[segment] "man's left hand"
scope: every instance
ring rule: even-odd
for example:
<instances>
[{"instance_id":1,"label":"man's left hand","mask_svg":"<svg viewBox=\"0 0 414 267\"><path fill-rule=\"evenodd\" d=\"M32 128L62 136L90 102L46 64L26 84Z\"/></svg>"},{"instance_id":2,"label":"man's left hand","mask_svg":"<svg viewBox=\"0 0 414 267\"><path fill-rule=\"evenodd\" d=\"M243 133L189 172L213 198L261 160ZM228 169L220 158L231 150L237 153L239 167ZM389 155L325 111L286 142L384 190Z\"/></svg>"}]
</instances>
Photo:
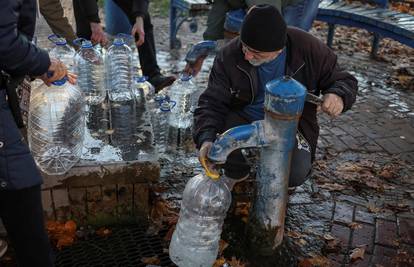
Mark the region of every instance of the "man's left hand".
<instances>
[{"instance_id":1,"label":"man's left hand","mask_svg":"<svg viewBox=\"0 0 414 267\"><path fill-rule=\"evenodd\" d=\"M139 46L141 46L145 41L145 37L144 24L143 17L140 17L140 16L136 18L136 21L132 29L131 34L135 39L135 36L137 33L139 38L137 42L136 40L136 45Z\"/></svg>"},{"instance_id":2,"label":"man's left hand","mask_svg":"<svg viewBox=\"0 0 414 267\"><path fill-rule=\"evenodd\" d=\"M343 101L341 97L337 95L332 93L328 93L323 96L323 102L321 107L322 111L326 113L332 117L336 117L337 116L343 111L344 105Z\"/></svg>"}]
</instances>

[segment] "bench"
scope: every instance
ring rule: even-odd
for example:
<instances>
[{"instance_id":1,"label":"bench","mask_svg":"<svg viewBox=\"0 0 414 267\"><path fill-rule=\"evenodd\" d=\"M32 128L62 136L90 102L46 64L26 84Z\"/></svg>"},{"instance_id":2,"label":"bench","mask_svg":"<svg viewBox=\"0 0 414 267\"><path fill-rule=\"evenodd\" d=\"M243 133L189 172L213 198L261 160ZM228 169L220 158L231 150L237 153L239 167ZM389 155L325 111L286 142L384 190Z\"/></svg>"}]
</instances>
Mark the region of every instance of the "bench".
<instances>
[{"instance_id":1,"label":"bench","mask_svg":"<svg viewBox=\"0 0 414 267\"><path fill-rule=\"evenodd\" d=\"M176 36L179 29L184 22L190 22L189 27L192 33L197 31L198 27L197 23L196 16L207 13L210 7L208 2L205 0L170 0L170 15L169 13L170 20L170 49L179 49L181 46L181 42Z\"/></svg>"},{"instance_id":2,"label":"bench","mask_svg":"<svg viewBox=\"0 0 414 267\"><path fill-rule=\"evenodd\" d=\"M328 46L331 47L334 36L335 26L337 24L353 27L361 28L374 33L371 54L372 58L376 55L381 37L388 37L408 46L414 47L414 16L395 11L388 9L388 0L372 0L377 6L371 6L366 4L356 3L349 3L339 0L324 0L320 3L316 20L322 21L328 23L329 27L327 41Z\"/></svg>"}]
</instances>

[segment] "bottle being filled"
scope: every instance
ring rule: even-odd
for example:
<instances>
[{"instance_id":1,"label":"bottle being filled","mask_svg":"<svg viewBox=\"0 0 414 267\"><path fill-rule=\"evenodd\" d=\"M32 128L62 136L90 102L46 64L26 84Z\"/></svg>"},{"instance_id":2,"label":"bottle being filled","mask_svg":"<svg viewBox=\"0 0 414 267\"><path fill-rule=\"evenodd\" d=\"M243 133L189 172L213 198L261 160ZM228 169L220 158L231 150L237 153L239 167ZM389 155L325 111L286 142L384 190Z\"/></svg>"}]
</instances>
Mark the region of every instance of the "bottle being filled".
<instances>
[{"instance_id":1,"label":"bottle being filled","mask_svg":"<svg viewBox=\"0 0 414 267\"><path fill-rule=\"evenodd\" d=\"M164 154L168 149L169 144L168 135L169 128L168 121L171 111L172 106L173 107L174 103L169 101L165 98L159 103L159 108L155 110L154 115L154 126L153 124L154 139L157 150L159 153Z\"/></svg>"},{"instance_id":2,"label":"bottle being filled","mask_svg":"<svg viewBox=\"0 0 414 267\"><path fill-rule=\"evenodd\" d=\"M78 76L77 83L84 95L86 102L91 105L101 104L106 98L106 93L104 79L104 60L100 52L93 47L92 42L83 38L78 38L73 42L81 47L75 57L76 72Z\"/></svg>"},{"instance_id":3,"label":"bottle being filled","mask_svg":"<svg viewBox=\"0 0 414 267\"><path fill-rule=\"evenodd\" d=\"M135 38L131 35L123 33L119 33L117 36L118 38L122 38L126 43L131 50L131 57L132 61L131 68L131 77L140 76L142 76L142 72L139 59L139 55L137 47Z\"/></svg>"},{"instance_id":4,"label":"bottle being filled","mask_svg":"<svg viewBox=\"0 0 414 267\"><path fill-rule=\"evenodd\" d=\"M180 267L211 267L215 261L218 253L220 239L222 228L227 211L231 203L231 189L223 179L212 179L203 173L197 175L188 181L183 193L179 218L176 228L173 234L169 249L170 259Z\"/></svg>"},{"instance_id":5,"label":"bottle being filled","mask_svg":"<svg viewBox=\"0 0 414 267\"><path fill-rule=\"evenodd\" d=\"M74 64L75 56L76 52L75 52L74 48L68 45L66 39L55 34L53 34L48 36L49 41L50 41L56 45L49 51L49 55L51 58L55 58L60 60L66 67L70 72L74 72L75 70Z\"/></svg>"},{"instance_id":6,"label":"bottle being filled","mask_svg":"<svg viewBox=\"0 0 414 267\"><path fill-rule=\"evenodd\" d=\"M60 175L65 173L78 162L81 156L85 125L85 104L83 96L80 90L75 86L69 83L66 77L61 80L53 82L51 86L42 85L32 92L28 123L28 138L30 149L37 164L40 169L47 174L52 175Z\"/></svg>"},{"instance_id":7,"label":"bottle being filled","mask_svg":"<svg viewBox=\"0 0 414 267\"><path fill-rule=\"evenodd\" d=\"M155 94L155 90L152 84L148 82L148 78L145 76L135 76L134 79L133 93L138 103L142 103L146 106L146 103L154 98Z\"/></svg>"},{"instance_id":8,"label":"bottle being filled","mask_svg":"<svg viewBox=\"0 0 414 267\"><path fill-rule=\"evenodd\" d=\"M132 64L131 50L125 43L125 41L121 38L115 38L113 44L109 48L107 52L106 62L107 66L106 65L108 87L108 91L109 99L116 102L121 101L128 101L134 99L131 88L131 84L132 80L131 75L131 62Z\"/></svg>"}]
</instances>

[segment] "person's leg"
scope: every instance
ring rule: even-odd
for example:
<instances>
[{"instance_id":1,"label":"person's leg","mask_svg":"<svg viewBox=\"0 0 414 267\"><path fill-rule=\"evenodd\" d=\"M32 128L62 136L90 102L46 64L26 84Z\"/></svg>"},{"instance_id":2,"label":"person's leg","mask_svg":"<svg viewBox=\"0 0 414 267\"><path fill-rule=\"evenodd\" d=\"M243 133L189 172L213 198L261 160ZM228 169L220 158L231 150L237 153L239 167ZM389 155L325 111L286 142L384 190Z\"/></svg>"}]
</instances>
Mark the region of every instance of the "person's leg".
<instances>
[{"instance_id":1,"label":"person's leg","mask_svg":"<svg viewBox=\"0 0 414 267\"><path fill-rule=\"evenodd\" d=\"M76 33L78 37L81 37L89 40L92 34L92 33L89 21L87 20L86 16L82 10L80 3L80 1L84 1L82 0L73 0L73 9L75 17L76 25Z\"/></svg>"},{"instance_id":2,"label":"person's leg","mask_svg":"<svg viewBox=\"0 0 414 267\"><path fill-rule=\"evenodd\" d=\"M62 6L59 0L39 0L39 8L40 12L43 16L54 33L63 37L68 41L68 43L72 45L73 40L76 39L76 36L71 25L69 23L68 19L64 15L64 11Z\"/></svg>"},{"instance_id":3,"label":"person's leg","mask_svg":"<svg viewBox=\"0 0 414 267\"><path fill-rule=\"evenodd\" d=\"M12 245L16 252L17 260L20 267L26 267L39 266L46 267L53 266L52 257L49 240L47 235L45 229L41 199L40 185L20 190L6 191L0 191L0 214Z\"/></svg>"},{"instance_id":4,"label":"person's leg","mask_svg":"<svg viewBox=\"0 0 414 267\"><path fill-rule=\"evenodd\" d=\"M299 3L287 6L283 8L283 16L287 25L292 26L300 28L306 31L310 30L313 22L317 14L319 2L319 0L304 0Z\"/></svg>"},{"instance_id":5,"label":"person's leg","mask_svg":"<svg viewBox=\"0 0 414 267\"><path fill-rule=\"evenodd\" d=\"M230 9L230 7L227 0L215 0L212 5L210 10L208 14L207 22L207 26L205 31L203 35L204 40L218 40L224 38L224 25L226 14Z\"/></svg>"},{"instance_id":6,"label":"person's leg","mask_svg":"<svg viewBox=\"0 0 414 267\"><path fill-rule=\"evenodd\" d=\"M311 173L312 168L311 153L311 148L309 144L302 134L298 132L296 136L296 141L294 149L292 153L291 166L290 170L289 183L289 187L294 187L299 186L305 182L309 177Z\"/></svg>"},{"instance_id":7,"label":"person's leg","mask_svg":"<svg viewBox=\"0 0 414 267\"><path fill-rule=\"evenodd\" d=\"M104 7L106 16L105 17L105 31L109 34L113 36L114 36L119 33L131 34L131 28L132 30L131 24L127 16L126 15L118 5L113 2L113 0L106 0L105 3Z\"/></svg>"},{"instance_id":8,"label":"person's leg","mask_svg":"<svg viewBox=\"0 0 414 267\"><path fill-rule=\"evenodd\" d=\"M144 20L145 42L140 46L138 48L139 55L141 67L144 75L150 77L150 78L160 73L160 69L157 63L155 43L153 30L153 26L151 22L150 15L146 13Z\"/></svg>"}]
</instances>

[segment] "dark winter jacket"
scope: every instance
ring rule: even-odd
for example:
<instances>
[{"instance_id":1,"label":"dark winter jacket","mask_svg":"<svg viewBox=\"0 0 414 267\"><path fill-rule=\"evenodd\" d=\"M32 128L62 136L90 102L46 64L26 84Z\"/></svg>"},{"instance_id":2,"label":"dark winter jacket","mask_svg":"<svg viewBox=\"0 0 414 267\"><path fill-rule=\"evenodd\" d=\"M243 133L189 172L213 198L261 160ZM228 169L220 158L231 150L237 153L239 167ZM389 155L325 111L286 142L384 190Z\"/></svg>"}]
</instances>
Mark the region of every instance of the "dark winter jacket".
<instances>
[{"instance_id":1,"label":"dark winter jacket","mask_svg":"<svg viewBox=\"0 0 414 267\"><path fill-rule=\"evenodd\" d=\"M209 78L208 87L200 97L198 105L194 115L194 130L193 137L198 148L206 141L213 141L218 133L222 133L226 116L229 112L242 110L245 106L253 102L258 92L259 81L258 80L257 69L244 59L239 38L235 38L221 50L215 59ZM316 95L330 93L336 94L342 98L344 103L344 111L350 109L356 98L357 90L357 80L347 72L340 69L337 62L337 58L331 49L310 34L296 28L289 27L287 33L287 41L286 46L287 50L286 73L304 85L308 91ZM316 114L317 105L306 102L298 128L309 142L314 156L319 132Z\"/></svg>"},{"instance_id":2,"label":"dark winter jacket","mask_svg":"<svg viewBox=\"0 0 414 267\"><path fill-rule=\"evenodd\" d=\"M17 77L28 75L36 76L44 74L48 69L50 65L50 60L47 52L38 48L30 42L34 32L37 8L36 5L36 0L5 0L1 1L0 16L0 127L0 190L12 190L26 188L42 183L42 179L26 144L22 141L22 137L14 119L10 108L11 100L11 90L7 90L8 102L6 99L6 84L11 78L5 78L11 76L13 80Z\"/></svg>"}]
</instances>

